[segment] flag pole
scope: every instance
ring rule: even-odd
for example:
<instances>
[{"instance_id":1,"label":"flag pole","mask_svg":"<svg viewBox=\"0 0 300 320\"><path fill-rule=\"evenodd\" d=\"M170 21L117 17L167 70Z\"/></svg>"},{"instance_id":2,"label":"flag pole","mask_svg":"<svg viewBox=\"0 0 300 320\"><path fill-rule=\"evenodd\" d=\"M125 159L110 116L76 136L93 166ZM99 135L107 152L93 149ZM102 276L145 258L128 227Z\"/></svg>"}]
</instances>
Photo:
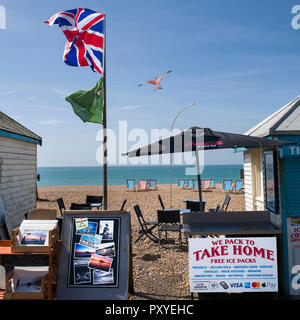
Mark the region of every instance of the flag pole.
<instances>
[{"instance_id":1,"label":"flag pole","mask_svg":"<svg viewBox=\"0 0 300 320\"><path fill-rule=\"evenodd\" d=\"M104 210L107 210L107 133L106 131L107 127L106 106L106 15L105 13L104 22L104 56L103 69L104 67L103 74L103 89L104 93L103 110L103 188L104 206Z\"/></svg>"}]
</instances>

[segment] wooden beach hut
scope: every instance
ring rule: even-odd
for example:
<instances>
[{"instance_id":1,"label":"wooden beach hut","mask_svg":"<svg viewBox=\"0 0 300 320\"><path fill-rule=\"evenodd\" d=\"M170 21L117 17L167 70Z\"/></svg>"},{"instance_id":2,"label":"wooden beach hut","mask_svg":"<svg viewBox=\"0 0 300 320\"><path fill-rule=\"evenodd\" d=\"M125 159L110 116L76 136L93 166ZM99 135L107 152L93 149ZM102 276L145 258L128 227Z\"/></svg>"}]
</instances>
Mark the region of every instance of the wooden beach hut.
<instances>
[{"instance_id":1,"label":"wooden beach hut","mask_svg":"<svg viewBox=\"0 0 300 320\"><path fill-rule=\"evenodd\" d=\"M42 138L2 112L0 110L0 225L6 226L9 236L11 236L11 230L19 225L24 218L24 214L36 207L36 187L37 165L37 145L42 145Z\"/></svg>"},{"instance_id":2,"label":"wooden beach hut","mask_svg":"<svg viewBox=\"0 0 300 320\"><path fill-rule=\"evenodd\" d=\"M246 210L261 210L266 209L271 212L272 219L275 224L282 228L282 246L281 250L284 270L284 293L291 296L300 296L300 286L293 286L293 280L297 273L295 275L295 266L300 265L300 116L300 95L290 102L246 132L247 135L273 139L277 139L296 142L296 144L279 147L277 151L265 148L259 149L248 150L244 152L244 169L245 203Z\"/></svg>"}]
</instances>

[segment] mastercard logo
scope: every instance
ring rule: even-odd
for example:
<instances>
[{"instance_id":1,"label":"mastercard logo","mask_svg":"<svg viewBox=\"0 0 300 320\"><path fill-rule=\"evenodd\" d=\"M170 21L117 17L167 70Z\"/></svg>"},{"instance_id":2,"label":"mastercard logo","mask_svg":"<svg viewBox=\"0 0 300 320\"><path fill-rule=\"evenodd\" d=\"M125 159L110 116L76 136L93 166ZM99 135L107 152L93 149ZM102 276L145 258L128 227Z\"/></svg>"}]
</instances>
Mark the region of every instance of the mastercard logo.
<instances>
[{"instance_id":1,"label":"mastercard logo","mask_svg":"<svg viewBox=\"0 0 300 320\"><path fill-rule=\"evenodd\" d=\"M251 286L252 284L252 288L259 288L260 286L260 282L252 282Z\"/></svg>"}]
</instances>

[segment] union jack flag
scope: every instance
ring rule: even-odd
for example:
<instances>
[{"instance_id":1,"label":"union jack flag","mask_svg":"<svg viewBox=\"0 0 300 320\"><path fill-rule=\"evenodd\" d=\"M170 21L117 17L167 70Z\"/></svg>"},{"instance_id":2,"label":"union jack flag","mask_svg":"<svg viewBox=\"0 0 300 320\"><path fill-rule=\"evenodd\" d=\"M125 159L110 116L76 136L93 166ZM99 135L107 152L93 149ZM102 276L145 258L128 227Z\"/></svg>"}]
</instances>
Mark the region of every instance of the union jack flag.
<instances>
[{"instance_id":1,"label":"union jack flag","mask_svg":"<svg viewBox=\"0 0 300 320\"><path fill-rule=\"evenodd\" d=\"M104 22L105 14L96 12L89 9L77 8L79 9L67 10L53 15L49 20L45 22L51 26L57 23L65 35L67 39L63 56L65 63L72 66L90 66L94 72L103 73L104 51Z\"/></svg>"}]
</instances>

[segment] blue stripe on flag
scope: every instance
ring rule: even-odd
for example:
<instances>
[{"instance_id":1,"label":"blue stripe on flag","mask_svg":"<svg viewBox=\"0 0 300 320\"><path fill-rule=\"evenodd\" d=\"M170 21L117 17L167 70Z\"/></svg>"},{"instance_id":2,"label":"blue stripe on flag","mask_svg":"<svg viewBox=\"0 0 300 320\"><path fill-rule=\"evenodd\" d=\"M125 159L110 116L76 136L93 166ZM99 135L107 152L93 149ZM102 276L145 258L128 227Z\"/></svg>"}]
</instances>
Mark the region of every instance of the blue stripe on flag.
<instances>
[{"instance_id":1,"label":"blue stripe on flag","mask_svg":"<svg viewBox=\"0 0 300 320\"><path fill-rule=\"evenodd\" d=\"M91 49L93 53L96 57L101 63L102 66L103 60L103 53L100 51L95 50Z\"/></svg>"},{"instance_id":2,"label":"blue stripe on flag","mask_svg":"<svg viewBox=\"0 0 300 320\"><path fill-rule=\"evenodd\" d=\"M74 45L74 43L73 43L68 53L67 58L65 61L66 64L73 66L78 66L77 53L77 51Z\"/></svg>"},{"instance_id":3,"label":"blue stripe on flag","mask_svg":"<svg viewBox=\"0 0 300 320\"><path fill-rule=\"evenodd\" d=\"M67 20L64 18L60 17L56 19L55 24L57 24L60 26L58 27L67 26L72 26L72 24Z\"/></svg>"},{"instance_id":4,"label":"blue stripe on flag","mask_svg":"<svg viewBox=\"0 0 300 320\"><path fill-rule=\"evenodd\" d=\"M104 20L101 20L100 22L95 25L91 27L90 26L90 30L99 32L100 33L104 33Z\"/></svg>"},{"instance_id":5,"label":"blue stripe on flag","mask_svg":"<svg viewBox=\"0 0 300 320\"><path fill-rule=\"evenodd\" d=\"M75 16L77 12L77 9L72 9L64 11L72 14Z\"/></svg>"},{"instance_id":6,"label":"blue stripe on flag","mask_svg":"<svg viewBox=\"0 0 300 320\"><path fill-rule=\"evenodd\" d=\"M78 21L79 22L81 21L88 16L92 14L98 13L94 11L89 9L84 9L84 10L80 15Z\"/></svg>"}]
</instances>

